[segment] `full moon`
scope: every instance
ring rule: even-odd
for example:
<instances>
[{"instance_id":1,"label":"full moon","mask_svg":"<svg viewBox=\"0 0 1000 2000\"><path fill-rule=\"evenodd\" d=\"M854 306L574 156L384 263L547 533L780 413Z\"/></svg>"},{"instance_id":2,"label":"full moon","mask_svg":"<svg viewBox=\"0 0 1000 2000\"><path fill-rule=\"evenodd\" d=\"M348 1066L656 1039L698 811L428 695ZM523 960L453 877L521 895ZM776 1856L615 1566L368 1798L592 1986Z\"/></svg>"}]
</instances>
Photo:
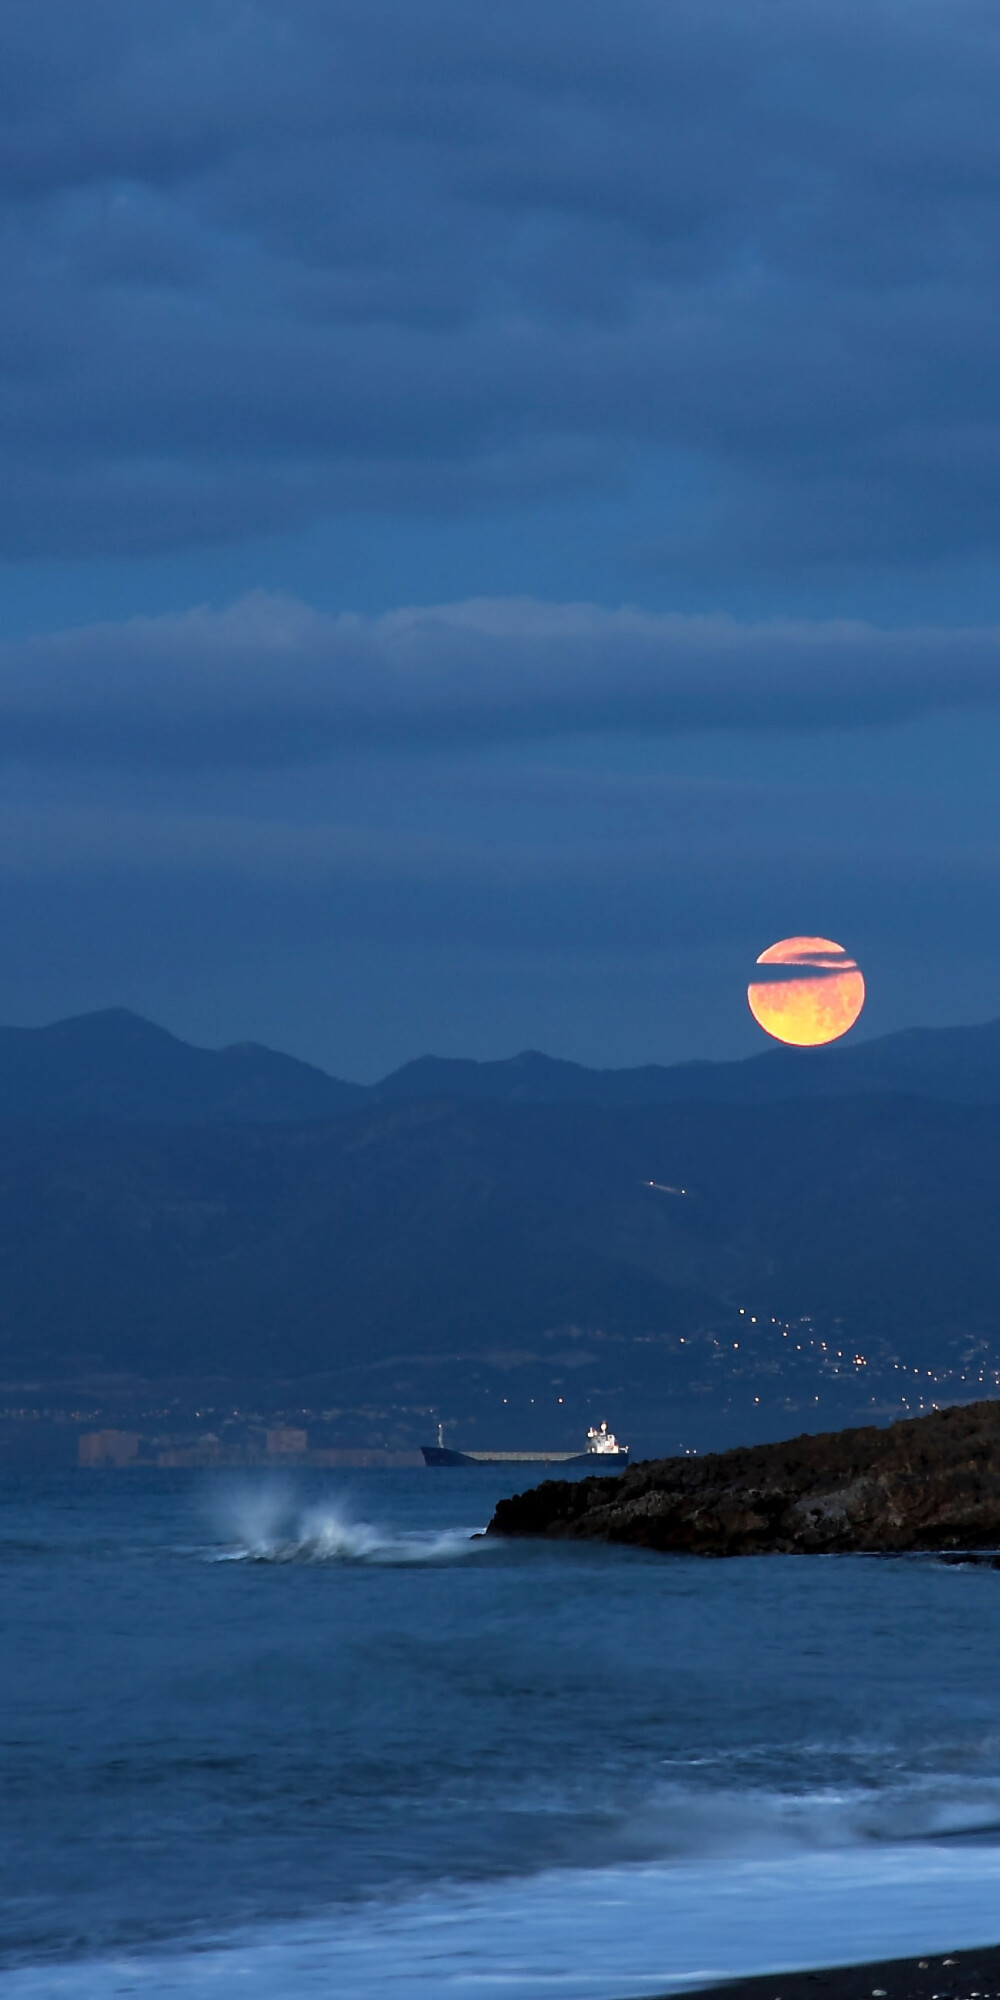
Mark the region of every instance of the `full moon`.
<instances>
[{"instance_id":1,"label":"full moon","mask_svg":"<svg viewBox=\"0 0 1000 2000\"><path fill-rule=\"evenodd\" d=\"M828 1043L845 1034L859 1017L865 1000L865 982L855 960L837 943L821 937L798 936L777 942L761 953L756 962L759 967L774 968L751 982L746 992L750 1009L760 1026L778 1041L799 1046L814 1046Z\"/></svg>"}]
</instances>

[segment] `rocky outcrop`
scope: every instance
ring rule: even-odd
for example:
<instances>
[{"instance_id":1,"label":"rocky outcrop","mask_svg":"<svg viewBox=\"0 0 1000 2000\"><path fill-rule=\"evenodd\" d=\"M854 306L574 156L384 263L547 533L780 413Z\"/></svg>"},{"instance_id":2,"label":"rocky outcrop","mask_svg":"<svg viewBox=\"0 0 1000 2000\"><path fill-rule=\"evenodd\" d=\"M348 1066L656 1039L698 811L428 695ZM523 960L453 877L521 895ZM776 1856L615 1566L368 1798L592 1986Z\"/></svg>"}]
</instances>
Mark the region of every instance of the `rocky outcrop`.
<instances>
[{"instance_id":1,"label":"rocky outcrop","mask_svg":"<svg viewBox=\"0 0 1000 2000\"><path fill-rule=\"evenodd\" d=\"M772 1552L795 1553L946 1551L1000 1547L1000 1401L987 1401L938 1411L885 1428L865 1427L710 1455L641 1462L617 1478L589 1477L576 1482L552 1481L499 1503L488 1534L600 1540L677 1553L726 1556Z\"/></svg>"}]
</instances>

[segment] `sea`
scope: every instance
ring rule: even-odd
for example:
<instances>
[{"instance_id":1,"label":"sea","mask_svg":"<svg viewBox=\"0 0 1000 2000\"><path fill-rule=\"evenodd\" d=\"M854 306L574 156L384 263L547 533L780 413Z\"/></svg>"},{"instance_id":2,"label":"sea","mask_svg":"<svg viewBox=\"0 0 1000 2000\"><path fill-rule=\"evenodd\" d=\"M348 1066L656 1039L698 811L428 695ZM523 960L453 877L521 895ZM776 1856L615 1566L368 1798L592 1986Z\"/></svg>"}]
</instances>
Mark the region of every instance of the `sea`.
<instances>
[{"instance_id":1,"label":"sea","mask_svg":"<svg viewBox=\"0 0 1000 2000\"><path fill-rule=\"evenodd\" d=\"M277 1475L138 1470L10 1477L0 1482L1 2000L246 1996L244 2000L635 2000L741 1975L1000 1941L1000 1571L933 1560L778 1557L709 1562L610 1548L482 1539L494 1502L519 1476L454 1469Z\"/></svg>"}]
</instances>

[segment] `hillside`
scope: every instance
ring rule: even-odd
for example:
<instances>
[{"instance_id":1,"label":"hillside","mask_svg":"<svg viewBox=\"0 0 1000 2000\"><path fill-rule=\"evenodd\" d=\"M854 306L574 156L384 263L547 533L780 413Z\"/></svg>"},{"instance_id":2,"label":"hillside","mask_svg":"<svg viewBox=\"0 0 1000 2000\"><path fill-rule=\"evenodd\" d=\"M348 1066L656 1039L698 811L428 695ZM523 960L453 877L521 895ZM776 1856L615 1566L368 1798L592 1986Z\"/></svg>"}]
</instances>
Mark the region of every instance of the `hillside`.
<instances>
[{"instance_id":1,"label":"hillside","mask_svg":"<svg viewBox=\"0 0 1000 2000\"><path fill-rule=\"evenodd\" d=\"M0 1370L7 1385L201 1380L311 1384L309 1399L339 1411L346 1432L418 1442L433 1410L454 1423L467 1442L573 1443L592 1414L605 1414L642 1451L765 1435L981 1393L995 1382L1000 1271L1000 1109L878 1096L754 1107L715 1104L615 1110L585 1105L500 1105L486 1101L365 1106L326 1122L294 1126L0 1128Z\"/></svg>"}]
</instances>

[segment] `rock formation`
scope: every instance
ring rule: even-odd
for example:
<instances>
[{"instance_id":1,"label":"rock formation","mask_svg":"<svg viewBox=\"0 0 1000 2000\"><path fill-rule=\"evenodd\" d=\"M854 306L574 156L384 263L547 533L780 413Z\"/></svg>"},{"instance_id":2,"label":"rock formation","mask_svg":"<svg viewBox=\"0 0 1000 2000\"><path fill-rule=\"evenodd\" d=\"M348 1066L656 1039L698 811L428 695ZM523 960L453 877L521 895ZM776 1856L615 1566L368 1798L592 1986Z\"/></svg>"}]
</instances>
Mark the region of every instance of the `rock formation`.
<instances>
[{"instance_id":1,"label":"rock formation","mask_svg":"<svg viewBox=\"0 0 1000 2000\"><path fill-rule=\"evenodd\" d=\"M852 1429L709 1455L645 1461L615 1478L592 1476L575 1482L552 1481L499 1503L487 1532L497 1535L601 1540L675 1553L724 1556L772 1552L795 1553L946 1551L1000 1548L1000 1400L944 1409L883 1428Z\"/></svg>"}]
</instances>

